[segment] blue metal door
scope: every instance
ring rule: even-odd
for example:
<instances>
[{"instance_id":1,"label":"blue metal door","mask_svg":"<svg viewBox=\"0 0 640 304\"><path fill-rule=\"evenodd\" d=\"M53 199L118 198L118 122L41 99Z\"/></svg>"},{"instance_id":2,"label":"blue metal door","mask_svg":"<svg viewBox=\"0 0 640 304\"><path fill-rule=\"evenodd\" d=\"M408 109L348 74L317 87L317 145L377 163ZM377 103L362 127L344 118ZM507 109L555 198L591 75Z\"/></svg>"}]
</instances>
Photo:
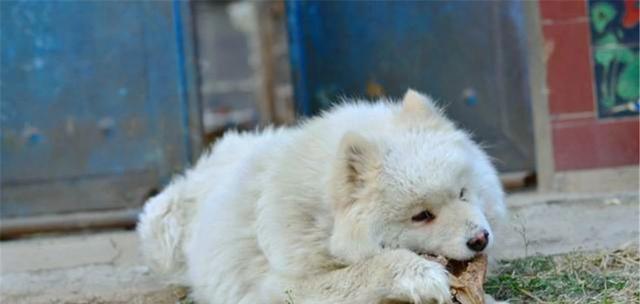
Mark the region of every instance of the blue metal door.
<instances>
[{"instance_id":1,"label":"blue metal door","mask_svg":"<svg viewBox=\"0 0 640 304\"><path fill-rule=\"evenodd\" d=\"M164 1L1 1L1 93L2 191L0 210L2 217L30 216L40 214L133 207L140 203L145 194L187 163L198 143L199 133L192 49L189 6L184 3Z\"/></svg>"},{"instance_id":2,"label":"blue metal door","mask_svg":"<svg viewBox=\"0 0 640 304\"><path fill-rule=\"evenodd\" d=\"M288 24L290 37L290 50L297 107L299 112L306 115L312 115L327 107L341 96L361 96L376 97L384 95L399 96L409 87L427 92L445 105L448 113L464 127L472 131L481 142L487 144L490 153L499 160L497 164L501 171L528 171L534 168L533 145L526 47L527 35L524 23L524 4L519 1L292 1L287 1Z\"/></svg>"}]
</instances>

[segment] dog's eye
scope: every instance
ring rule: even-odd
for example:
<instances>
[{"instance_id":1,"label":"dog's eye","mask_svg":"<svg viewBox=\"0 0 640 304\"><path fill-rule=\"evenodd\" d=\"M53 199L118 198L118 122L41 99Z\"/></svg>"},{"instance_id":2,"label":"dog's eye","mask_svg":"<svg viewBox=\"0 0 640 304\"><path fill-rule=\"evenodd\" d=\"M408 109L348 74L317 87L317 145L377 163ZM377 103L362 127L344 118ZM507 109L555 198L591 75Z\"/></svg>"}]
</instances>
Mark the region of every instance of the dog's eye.
<instances>
[{"instance_id":1,"label":"dog's eye","mask_svg":"<svg viewBox=\"0 0 640 304\"><path fill-rule=\"evenodd\" d=\"M430 222L435 219L435 216L430 212L426 210L412 217L412 221L417 222Z\"/></svg>"},{"instance_id":2,"label":"dog's eye","mask_svg":"<svg viewBox=\"0 0 640 304\"><path fill-rule=\"evenodd\" d=\"M459 195L459 199L463 201L466 201L466 188L462 188L460 191Z\"/></svg>"}]
</instances>

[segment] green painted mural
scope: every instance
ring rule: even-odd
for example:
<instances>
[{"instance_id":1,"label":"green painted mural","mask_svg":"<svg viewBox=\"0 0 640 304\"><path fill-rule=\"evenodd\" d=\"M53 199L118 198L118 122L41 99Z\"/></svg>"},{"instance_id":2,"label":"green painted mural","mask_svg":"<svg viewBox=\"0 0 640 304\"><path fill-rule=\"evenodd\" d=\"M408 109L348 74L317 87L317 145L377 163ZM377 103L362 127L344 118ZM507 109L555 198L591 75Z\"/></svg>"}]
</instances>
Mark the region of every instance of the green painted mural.
<instances>
[{"instance_id":1,"label":"green painted mural","mask_svg":"<svg viewBox=\"0 0 640 304\"><path fill-rule=\"evenodd\" d=\"M603 118L638 115L640 104L639 98L640 92L640 79L639 40L640 9L638 0L589 0L589 13L595 74L595 82L597 98L598 117Z\"/></svg>"}]
</instances>

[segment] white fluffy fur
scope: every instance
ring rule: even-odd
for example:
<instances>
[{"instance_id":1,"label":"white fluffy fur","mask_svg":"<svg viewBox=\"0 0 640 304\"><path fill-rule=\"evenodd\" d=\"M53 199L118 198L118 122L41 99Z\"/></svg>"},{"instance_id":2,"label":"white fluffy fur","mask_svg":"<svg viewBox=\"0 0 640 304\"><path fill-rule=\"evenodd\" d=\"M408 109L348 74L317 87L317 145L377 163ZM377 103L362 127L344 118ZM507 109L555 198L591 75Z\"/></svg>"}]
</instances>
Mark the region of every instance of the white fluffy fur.
<instances>
[{"instance_id":1,"label":"white fluffy fur","mask_svg":"<svg viewBox=\"0 0 640 304\"><path fill-rule=\"evenodd\" d=\"M284 303L288 293L298 303L375 303L392 300L420 303L447 303L450 298L446 271L439 265L419 257L416 253L426 252L461 259L471 259L476 253L467 248L466 242L483 228L487 230L504 215L503 194L496 172L485 153L462 131L458 130L425 95L409 90L401 103L382 101L374 103L349 101L295 128L269 129L254 133L228 133L189 170L146 204L138 228L144 254L154 268L191 287L197 303ZM411 217L427 209L437 217L431 222L413 222ZM466 189L464 197L459 196L462 187ZM492 232L489 239L492 244L495 236Z\"/></svg>"}]
</instances>

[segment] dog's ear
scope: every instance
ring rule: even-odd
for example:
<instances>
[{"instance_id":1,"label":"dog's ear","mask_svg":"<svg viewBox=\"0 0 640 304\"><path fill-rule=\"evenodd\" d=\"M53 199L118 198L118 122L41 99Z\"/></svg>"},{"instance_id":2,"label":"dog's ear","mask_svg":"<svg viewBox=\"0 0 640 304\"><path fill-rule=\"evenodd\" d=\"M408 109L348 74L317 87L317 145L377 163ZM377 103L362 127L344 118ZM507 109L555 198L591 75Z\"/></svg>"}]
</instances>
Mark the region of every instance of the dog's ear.
<instances>
[{"instance_id":1,"label":"dog's ear","mask_svg":"<svg viewBox=\"0 0 640 304\"><path fill-rule=\"evenodd\" d=\"M342 137L339 147L337 159L333 167L332 189L334 204L337 209L343 209L352 204L359 189L362 189L366 181L370 179L376 174L380 167L381 157L379 149L376 145L360 135L353 132L348 132Z\"/></svg>"},{"instance_id":2,"label":"dog's ear","mask_svg":"<svg viewBox=\"0 0 640 304\"><path fill-rule=\"evenodd\" d=\"M400 120L404 122L408 122L413 124L417 122L429 123L431 125L450 126L451 124L449 120L445 116L442 111L429 96L420 93L412 89L408 89L402 100L402 110L400 114Z\"/></svg>"},{"instance_id":3,"label":"dog's ear","mask_svg":"<svg viewBox=\"0 0 640 304\"><path fill-rule=\"evenodd\" d=\"M408 89L404 96L402 100L403 106L403 113L417 115L425 117L431 114L435 107L432 100L427 96L420 93L412 89Z\"/></svg>"},{"instance_id":4,"label":"dog's ear","mask_svg":"<svg viewBox=\"0 0 640 304\"><path fill-rule=\"evenodd\" d=\"M375 183L375 179L381 168L382 158L379 147L359 134L350 132L345 134L341 140L331 182L331 193L334 206L334 223L333 230L330 240L330 251L332 255L345 263L353 263L376 254L380 251L379 242L374 241L377 234L371 231L371 227L367 224L369 217L366 211L372 208L356 202L360 197L366 202L367 192L371 188L366 186Z\"/></svg>"}]
</instances>

